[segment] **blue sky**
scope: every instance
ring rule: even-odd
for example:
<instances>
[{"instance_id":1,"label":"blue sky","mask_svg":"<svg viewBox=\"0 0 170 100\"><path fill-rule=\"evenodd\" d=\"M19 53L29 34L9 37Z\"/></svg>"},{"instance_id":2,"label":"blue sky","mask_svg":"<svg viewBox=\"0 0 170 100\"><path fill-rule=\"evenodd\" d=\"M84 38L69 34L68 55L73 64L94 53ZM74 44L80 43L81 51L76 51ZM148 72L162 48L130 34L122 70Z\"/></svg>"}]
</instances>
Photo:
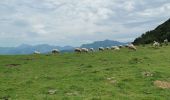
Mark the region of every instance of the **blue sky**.
<instances>
[{"instance_id":1,"label":"blue sky","mask_svg":"<svg viewBox=\"0 0 170 100\"><path fill-rule=\"evenodd\" d=\"M153 29L158 25L170 18L170 0L1 0L0 3L0 46L16 46L24 43L33 45L40 44L46 44L57 45L61 46L66 45L78 46L83 43L87 43L99 40L103 40L108 39L122 41L131 41L146 31Z\"/></svg>"}]
</instances>

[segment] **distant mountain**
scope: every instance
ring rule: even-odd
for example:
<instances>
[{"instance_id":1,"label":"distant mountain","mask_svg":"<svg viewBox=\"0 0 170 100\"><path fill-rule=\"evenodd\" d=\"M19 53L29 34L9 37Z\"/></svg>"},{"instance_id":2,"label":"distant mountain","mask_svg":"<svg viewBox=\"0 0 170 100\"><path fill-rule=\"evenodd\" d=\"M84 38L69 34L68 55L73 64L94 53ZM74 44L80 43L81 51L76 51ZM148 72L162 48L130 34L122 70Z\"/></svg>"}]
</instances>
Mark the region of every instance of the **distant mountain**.
<instances>
[{"instance_id":1,"label":"distant mountain","mask_svg":"<svg viewBox=\"0 0 170 100\"><path fill-rule=\"evenodd\" d=\"M106 40L102 41L98 41L88 44L84 44L80 47L83 48L96 48L94 49L101 47L106 47L115 46L127 44L127 43L118 42L118 41L109 40Z\"/></svg>"},{"instance_id":2,"label":"distant mountain","mask_svg":"<svg viewBox=\"0 0 170 100\"><path fill-rule=\"evenodd\" d=\"M36 45L34 46L26 44L23 44L17 47L0 47L0 54L3 55L8 55L23 54L31 54L36 50L41 52L42 53L46 53L50 52L53 49L58 49L62 52L73 52L75 47L69 46L59 47L61 46L53 46L46 44ZM84 48L96 48L94 49L101 47L114 46L119 45L123 45L127 43L124 43L116 41L109 40L105 40L103 41L98 41L88 44L84 44L81 46L79 47Z\"/></svg>"},{"instance_id":3,"label":"distant mountain","mask_svg":"<svg viewBox=\"0 0 170 100\"><path fill-rule=\"evenodd\" d=\"M141 36L136 39L135 38L134 44L148 44L153 42L154 41L164 42L162 41L166 39L170 40L170 19L168 20L167 21L160 25L155 29L151 31L149 31L145 33Z\"/></svg>"},{"instance_id":4,"label":"distant mountain","mask_svg":"<svg viewBox=\"0 0 170 100\"><path fill-rule=\"evenodd\" d=\"M68 51L68 53L71 49L72 51L74 47L70 46L66 46L62 47L58 46L53 46L46 44L44 44L33 46L25 44L23 44L17 47L0 47L0 54L4 54L3 55L7 54L11 55L9 54L31 54L36 50L41 52L42 53L47 53L51 51L53 49L59 49L61 51L66 51L64 52Z\"/></svg>"}]
</instances>

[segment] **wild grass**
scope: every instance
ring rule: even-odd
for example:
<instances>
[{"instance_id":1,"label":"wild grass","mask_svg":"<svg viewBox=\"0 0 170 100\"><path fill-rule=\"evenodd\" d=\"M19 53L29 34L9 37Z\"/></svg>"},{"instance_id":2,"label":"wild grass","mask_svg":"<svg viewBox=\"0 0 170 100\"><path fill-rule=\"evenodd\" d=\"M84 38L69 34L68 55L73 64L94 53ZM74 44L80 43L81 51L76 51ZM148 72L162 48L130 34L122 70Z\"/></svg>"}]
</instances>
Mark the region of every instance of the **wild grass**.
<instances>
[{"instance_id":1,"label":"wild grass","mask_svg":"<svg viewBox=\"0 0 170 100\"><path fill-rule=\"evenodd\" d=\"M140 46L137 51L132 51L124 48L119 51L108 51L83 54L68 53L56 55L26 55L4 56L0 56L0 99L25 100L169 100L170 96L170 89L163 89L155 86L154 81L158 80L163 81L170 82L170 46L165 47L165 46L158 49L151 48L148 46L144 47ZM48 92L52 91L52 93Z\"/></svg>"}]
</instances>

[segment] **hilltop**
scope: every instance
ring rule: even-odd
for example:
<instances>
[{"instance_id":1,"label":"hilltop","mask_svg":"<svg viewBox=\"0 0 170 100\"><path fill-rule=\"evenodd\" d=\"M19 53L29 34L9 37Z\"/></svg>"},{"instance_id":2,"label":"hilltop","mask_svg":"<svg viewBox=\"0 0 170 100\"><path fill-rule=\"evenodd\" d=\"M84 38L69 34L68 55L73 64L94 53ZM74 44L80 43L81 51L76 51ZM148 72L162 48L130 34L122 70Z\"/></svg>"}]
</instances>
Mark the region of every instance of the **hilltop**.
<instances>
[{"instance_id":1,"label":"hilltop","mask_svg":"<svg viewBox=\"0 0 170 100\"><path fill-rule=\"evenodd\" d=\"M154 30L149 31L145 33L141 36L134 40L134 44L148 44L153 42L154 41L164 42L162 41L166 39L170 40L170 19L168 20L154 29Z\"/></svg>"}]
</instances>

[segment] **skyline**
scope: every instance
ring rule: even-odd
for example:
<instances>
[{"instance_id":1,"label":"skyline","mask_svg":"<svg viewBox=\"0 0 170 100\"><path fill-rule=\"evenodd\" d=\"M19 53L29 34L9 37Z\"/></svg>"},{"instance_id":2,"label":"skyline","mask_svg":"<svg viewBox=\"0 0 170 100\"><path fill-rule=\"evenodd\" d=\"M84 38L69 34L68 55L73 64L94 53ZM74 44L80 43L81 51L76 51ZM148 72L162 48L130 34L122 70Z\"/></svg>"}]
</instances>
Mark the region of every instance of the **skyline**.
<instances>
[{"instance_id":1,"label":"skyline","mask_svg":"<svg viewBox=\"0 0 170 100\"><path fill-rule=\"evenodd\" d=\"M61 46L69 45L74 46L78 46L85 43L89 43L95 41L104 40L108 39L123 42L127 42L132 41L139 36L145 32L153 29L157 27L157 26L170 18L170 1L166 0L156 0L152 1L144 0L108 0L94 0L93 2L90 0L36 0L2 0L0 3L0 47L12 47L17 46L21 44L28 44L32 45L43 44L47 44Z\"/></svg>"}]
</instances>

